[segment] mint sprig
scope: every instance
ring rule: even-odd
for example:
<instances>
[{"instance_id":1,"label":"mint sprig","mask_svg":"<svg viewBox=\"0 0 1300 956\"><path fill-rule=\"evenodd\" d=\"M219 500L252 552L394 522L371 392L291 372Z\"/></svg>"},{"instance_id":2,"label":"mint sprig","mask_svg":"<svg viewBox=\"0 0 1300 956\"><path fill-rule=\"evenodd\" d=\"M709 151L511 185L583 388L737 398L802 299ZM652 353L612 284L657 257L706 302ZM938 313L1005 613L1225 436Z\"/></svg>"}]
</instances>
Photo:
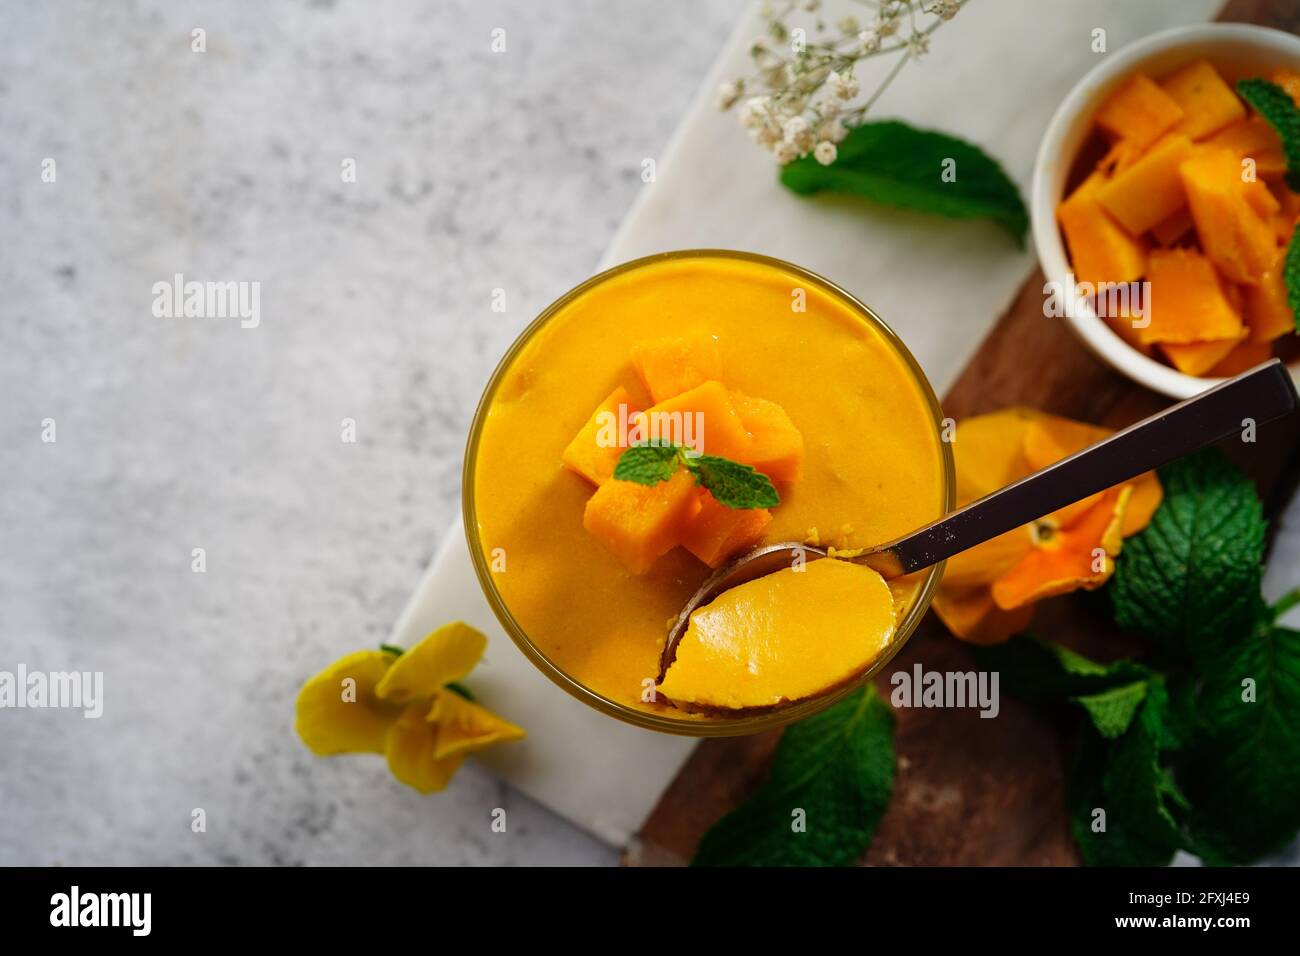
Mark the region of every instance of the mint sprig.
<instances>
[{"instance_id":1,"label":"mint sprig","mask_svg":"<svg viewBox=\"0 0 1300 956\"><path fill-rule=\"evenodd\" d=\"M888 805L894 780L893 713L870 684L831 707L788 728L779 743L767 781L750 798L714 825L705 835L692 862L692 866L845 866L854 864L865 852Z\"/></svg>"},{"instance_id":2,"label":"mint sprig","mask_svg":"<svg viewBox=\"0 0 1300 956\"><path fill-rule=\"evenodd\" d=\"M804 195L825 192L857 195L881 203L953 218L988 218L1000 226L1023 248L1030 218L1016 185L996 161L974 144L937 131L917 129L899 121L878 121L855 126L838 146L838 156L832 164L823 167L811 154L788 164L781 171L781 182L792 191Z\"/></svg>"},{"instance_id":3,"label":"mint sprig","mask_svg":"<svg viewBox=\"0 0 1300 956\"><path fill-rule=\"evenodd\" d=\"M1292 312L1298 331L1300 331L1300 228L1293 232L1286 251L1283 264L1283 278L1287 294L1287 303Z\"/></svg>"},{"instance_id":4,"label":"mint sprig","mask_svg":"<svg viewBox=\"0 0 1300 956\"><path fill-rule=\"evenodd\" d=\"M671 479L681 466L694 476L697 484L707 489L721 505L734 509L770 508L779 505L781 498L769 478L751 466L719 456L703 455L679 445L649 443L630 447L620 456L613 474L615 479L646 485L652 485Z\"/></svg>"},{"instance_id":5,"label":"mint sprig","mask_svg":"<svg viewBox=\"0 0 1300 956\"><path fill-rule=\"evenodd\" d=\"M1237 91L1277 132L1281 141L1287 167L1285 178L1288 186L1293 190L1300 190L1300 110L1287 92L1279 86L1260 77L1238 81Z\"/></svg>"},{"instance_id":6,"label":"mint sprig","mask_svg":"<svg viewBox=\"0 0 1300 956\"><path fill-rule=\"evenodd\" d=\"M1203 666L1224 642L1236 642L1252 632L1261 612L1260 583L1266 524L1252 483L1217 450L1207 450L1164 467L1159 472L1165 499L1145 530L1125 541L1109 590L1117 624L1157 640L1168 652L1189 657Z\"/></svg>"}]
</instances>

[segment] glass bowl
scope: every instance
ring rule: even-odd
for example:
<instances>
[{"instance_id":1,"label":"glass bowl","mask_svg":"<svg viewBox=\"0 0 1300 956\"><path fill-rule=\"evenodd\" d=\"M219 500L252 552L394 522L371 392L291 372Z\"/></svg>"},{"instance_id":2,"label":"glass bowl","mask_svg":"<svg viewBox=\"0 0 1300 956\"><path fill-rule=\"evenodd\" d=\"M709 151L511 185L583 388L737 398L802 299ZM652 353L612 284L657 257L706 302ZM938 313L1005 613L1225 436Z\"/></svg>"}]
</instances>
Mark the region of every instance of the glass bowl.
<instances>
[{"instance_id":1,"label":"glass bowl","mask_svg":"<svg viewBox=\"0 0 1300 956\"><path fill-rule=\"evenodd\" d=\"M518 355L545 324L569 303L593 287L641 267L663 261L692 258L718 258L748 261L785 271L837 298L877 331L902 359L930 410L942 465L942 511L952 510L955 499L954 467L951 446L939 439L944 419L937 397L919 364L895 333L870 308L842 288L815 273L779 259L746 252L710 249L693 249L656 254L620 264L590 278L553 302L522 332L496 366L477 407L468 437L462 477L462 507L466 537L477 578L488 602L503 628L532 663L555 683L582 702L610 716L644 728L672 734L703 737L745 735L778 728L825 709L861 687L886 666L910 638L929 607L943 573L942 563L923 573L918 590L889 647L870 667L851 681L824 694L770 710L725 717L676 717L631 707L591 690L551 661L516 620L499 592L479 538L475 499L475 471L479 443L488 410L502 380Z\"/></svg>"}]
</instances>

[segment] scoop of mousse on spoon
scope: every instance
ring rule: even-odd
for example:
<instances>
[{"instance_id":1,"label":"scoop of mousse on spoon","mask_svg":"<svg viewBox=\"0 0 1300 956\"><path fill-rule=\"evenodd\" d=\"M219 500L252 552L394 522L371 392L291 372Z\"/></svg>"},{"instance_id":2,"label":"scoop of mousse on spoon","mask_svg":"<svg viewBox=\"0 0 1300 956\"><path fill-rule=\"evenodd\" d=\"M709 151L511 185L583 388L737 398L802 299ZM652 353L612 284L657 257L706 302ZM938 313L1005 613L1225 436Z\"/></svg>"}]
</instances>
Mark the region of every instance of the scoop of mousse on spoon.
<instances>
[{"instance_id":1,"label":"scoop of mousse on spoon","mask_svg":"<svg viewBox=\"0 0 1300 956\"><path fill-rule=\"evenodd\" d=\"M1285 365L1274 359L1133 425L1077 453L893 541L834 559L867 566L887 580L926 568L1006 532L1242 431L1244 417L1260 425L1296 409L1297 393ZM796 541L763 545L737 557L714 572L688 600L671 627L661 656L658 683L663 683L694 612L728 590L780 570L828 556L827 550Z\"/></svg>"}]
</instances>

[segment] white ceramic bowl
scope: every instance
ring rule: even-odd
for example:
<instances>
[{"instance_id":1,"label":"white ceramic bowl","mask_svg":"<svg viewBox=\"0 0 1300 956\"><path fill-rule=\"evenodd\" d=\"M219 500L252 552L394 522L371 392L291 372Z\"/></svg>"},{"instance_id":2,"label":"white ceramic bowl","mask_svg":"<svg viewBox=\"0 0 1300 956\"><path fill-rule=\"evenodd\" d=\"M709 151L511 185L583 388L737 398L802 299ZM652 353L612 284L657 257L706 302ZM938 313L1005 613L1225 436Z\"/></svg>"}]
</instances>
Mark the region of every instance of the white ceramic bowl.
<instances>
[{"instance_id":1,"label":"white ceramic bowl","mask_svg":"<svg viewBox=\"0 0 1300 956\"><path fill-rule=\"evenodd\" d=\"M1151 35L1103 57L1070 91L1049 122L1034 165L1030 207L1037 254L1047 279L1069 289L1070 262L1056 219L1056 209L1076 155L1091 133L1094 110L1135 70L1161 75L1202 57L1240 70L1246 75L1265 75L1279 67L1300 68L1300 38L1277 30L1241 24L1215 23L1178 27ZM1128 377L1156 391L1181 400L1196 394L1222 379L1192 377L1144 355L1126 343L1086 305L1065 318L1081 338L1100 357Z\"/></svg>"}]
</instances>

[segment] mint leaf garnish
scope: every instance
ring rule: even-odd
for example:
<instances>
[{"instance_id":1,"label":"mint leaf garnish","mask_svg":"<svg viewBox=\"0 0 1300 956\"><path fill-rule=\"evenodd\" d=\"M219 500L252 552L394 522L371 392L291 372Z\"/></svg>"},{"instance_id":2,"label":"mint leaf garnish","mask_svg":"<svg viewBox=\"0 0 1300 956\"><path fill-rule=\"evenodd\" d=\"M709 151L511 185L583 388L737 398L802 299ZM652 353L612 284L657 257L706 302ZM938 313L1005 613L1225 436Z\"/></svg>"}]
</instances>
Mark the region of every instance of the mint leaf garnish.
<instances>
[{"instance_id":1,"label":"mint leaf garnish","mask_svg":"<svg viewBox=\"0 0 1300 956\"><path fill-rule=\"evenodd\" d=\"M1287 292L1287 304L1291 310L1297 326L1297 330L1300 331L1300 229L1296 229L1293 233L1288 244L1283 264L1283 278Z\"/></svg>"},{"instance_id":2,"label":"mint leaf garnish","mask_svg":"<svg viewBox=\"0 0 1300 956\"><path fill-rule=\"evenodd\" d=\"M1149 685L1149 681L1143 680L1094 694L1076 697L1072 699L1084 708L1097 732L1107 739L1114 739L1123 735L1130 727L1146 696Z\"/></svg>"},{"instance_id":3,"label":"mint leaf garnish","mask_svg":"<svg viewBox=\"0 0 1300 956\"><path fill-rule=\"evenodd\" d=\"M1057 644L1029 635L1021 635L1003 644L971 648L981 669L999 672L1002 687L1017 697L1033 702L1075 700L1101 694L1138 682L1144 682L1150 675L1150 670L1135 661L1122 660L1109 664L1100 664Z\"/></svg>"},{"instance_id":4,"label":"mint leaf garnish","mask_svg":"<svg viewBox=\"0 0 1300 956\"><path fill-rule=\"evenodd\" d=\"M1143 701L1131 717L1129 725L1117 739L1110 739L1086 724L1067 778L1067 799L1073 835L1086 864L1097 866L1164 866L1185 842L1181 819L1188 805L1165 762L1173 737L1168 728L1171 707L1162 679L1154 678L1144 686Z\"/></svg>"},{"instance_id":5,"label":"mint leaf garnish","mask_svg":"<svg viewBox=\"0 0 1300 956\"><path fill-rule=\"evenodd\" d=\"M826 192L860 195L878 202L954 218L989 218L1003 228L1023 247L1028 226L1028 213L1016 185L997 162L973 144L939 132L917 129L899 121L878 121L855 126L838 147L838 157L830 166L822 166L811 154L788 164L781 170L781 183L799 195ZM956 178L946 182L944 173L950 170Z\"/></svg>"},{"instance_id":6,"label":"mint leaf garnish","mask_svg":"<svg viewBox=\"0 0 1300 956\"><path fill-rule=\"evenodd\" d=\"M1155 639L1167 650L1201 663L1215 655L1215 648L1251 633L1261 614L1260 587L1265 528L1261 505L1251 482L1218 451L1207 450L1160 469L1165 498L1147 528L1125 541L1109 589L1117 623Z\"/></svg>"},{"instance_id":7,"label":"mint leaf garnish","mask_svg":"<svg viewBox=\"0 0 1300 956\"><path fill-rule=\"evenodd\" d=\"M1202 723L1189 751L1181 778L1193 807L1190 823L1196 850L1211 863L1245 863L1276 850L1293 840L1300 826L1300 755L1300 632L1271 625L1266 619L1252 632L1246 632L1222 648L1220 654L1206 663L1196 707Z\"/></svg>"},{"instance_id":8,"label":"mint leaf garnish","mask_svg":"<svg viewBox=\"0 0 1300 956\"><path fill-rule=\"evenodd\" d=\"M1294 190L1300 190L1300 110L1285 90L1273 83L1259 78L1240 80L1237 85L1237 91L1277 132L1281 141L1287 165L1286 178L1287 185Z\"/></svg>"},{"instance_id":9,"label":"mint leaf garnish","mask_svg":"<svg viewBox=\"0 0 1300 956\"><path fill-rule=\"evenodd\" d=\"M779 495L769 478L752 467L718 456L703 455L685 459L686 468L694 473L698 483L708 490L720 504L733 509L746 509L776 507L780 501Z\"/></svg>"},{"instance_id":10,"label":"mint leaf garnish","mask_svg":"<svg viewBox=\"0 0 1300 956\"><path fill-rule=\"evenodd\" d=\"M895 769L892 735L894 717L889 707L869 685L831 707L786 729L778 746L767 781L754 795L718 822L705 835L691 864L695 866L845 866L854 864L867 849L891 796Z\"/></svg>"},{"instance_id":11,"label":"mint leaf garnish","mask_svg":"<svg viewBox=\"0 0 1300 956\"><path fill-rule=\"evenodd\" d=\"M613 475L615 479L646 485L653 485L670 479L677 470L679 462L679 449L674 445L646 444L630 447L623 452L616 465Z\"/></svg>"},{"instance_id":12,"label":"mint leaf garnish","mask_svg":"<svg viewBox=\"0 0 1300 956\"><path fill-rule=\"evenodd\" d=\"M650 485L671 479L679 467L684 467L694 475L697 483L709 491L718 502L728 508L739 509L774 507L780 504L779 494L769 478L752 467L720 456L700 455L682 445L648 444L629 447L620 457L612 474L615 479Z\"/></svg>"}]
</instances>

